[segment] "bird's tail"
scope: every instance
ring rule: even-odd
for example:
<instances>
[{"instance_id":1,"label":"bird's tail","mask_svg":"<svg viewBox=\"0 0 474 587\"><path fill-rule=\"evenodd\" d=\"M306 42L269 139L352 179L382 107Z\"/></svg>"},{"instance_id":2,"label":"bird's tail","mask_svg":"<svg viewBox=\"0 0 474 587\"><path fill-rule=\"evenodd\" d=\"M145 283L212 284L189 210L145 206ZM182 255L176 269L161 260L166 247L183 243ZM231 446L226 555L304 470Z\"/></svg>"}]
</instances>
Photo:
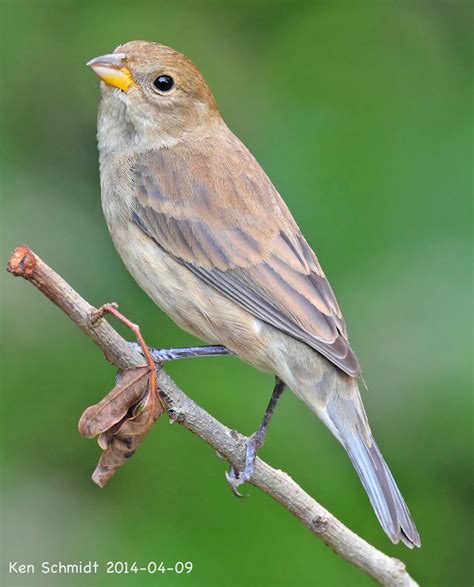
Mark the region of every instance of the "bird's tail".
<instances>
[{"instance_id":1,"label":"bird's tail","mask_svg":"<svg viewBox=\"0 0 474 587\"><path fill-rule=\"evenodd\" d=\"M374 439L370 437L371 445L357 432L346 437L343 444L355 468L366 491L380 523L392 542L397 543L401 540L408 547L420 546L420 538L407 506L381 453Z\"/></svg>"},{"instance_id":2,"label":"bird's tail","mask_svg":"<svg viewBox=\"0 0 474 587\"><path fill-rule=\"evenodd\" d=\"M366 491L380 523L392 542L397 543L401 540L408 547L420 546L420 538L407 506L381 453L372 435L355 380L346 379L346 386L342 385L343 381L339 378L339 385L326 396L327 401L324 409L310 401L308 397L303 398L318 414L339 440L346 450Z\"/></svg>"}]
</instances>

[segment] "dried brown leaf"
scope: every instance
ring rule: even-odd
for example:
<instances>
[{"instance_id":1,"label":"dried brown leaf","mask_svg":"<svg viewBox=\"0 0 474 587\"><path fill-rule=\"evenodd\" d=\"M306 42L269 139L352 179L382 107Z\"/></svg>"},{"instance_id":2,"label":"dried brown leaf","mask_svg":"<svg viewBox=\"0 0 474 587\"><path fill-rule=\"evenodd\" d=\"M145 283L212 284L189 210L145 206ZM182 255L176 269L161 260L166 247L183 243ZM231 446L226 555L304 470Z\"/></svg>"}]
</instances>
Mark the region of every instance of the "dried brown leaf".
<instances>
[{"instance_id":1,"label":"dried brown leaf","mask_svg":"<svg viewBox=\"0 0 474 587\"><path fill-rule=\"evenodd\" d=\"M141 443L145 435L152 427L156 420L163 411L162 404L158 401L149 402L149 394L143 401L138 403L120 423L114 427L115 431L107 431L100 435L98 441L100 446L105 449L92 476L93 481L102 488L122 464L133 455L135 451Z\"/></svg>"},{"instance_id":2,"label":"dried brown leaf","mask_svg":"<svg viewBox=\"0 0 474 587\"><path fill-rule=\"evenodd\" d=\"M79 422L79 432L86 437L93 437L98 435L98 444L104 451L92 476L93 481L102 488L120 466L132 455L163 410L162 404L158 400L155 389L150 397L150 373L148 367L124 370L119 375L115 386L112 390L101 402L86 409Z\"/></svg>"},{"instance_id":3,"label":"dried brown leaf","mask_svg":"<svg viewBox=\"0 0 474 587\"><path fill-rule=\"evenodd\" d=\"M141 368L129 369L121 372L117 378L115 387L97 404L91 406L86 409L80 419L78 427L81 434L87 438L91 438L108 430L118 423L125 417L131 406L137 403L143 397L147 390L149 371L147 367L139 367Z\"/></svg>"}]
</instances>

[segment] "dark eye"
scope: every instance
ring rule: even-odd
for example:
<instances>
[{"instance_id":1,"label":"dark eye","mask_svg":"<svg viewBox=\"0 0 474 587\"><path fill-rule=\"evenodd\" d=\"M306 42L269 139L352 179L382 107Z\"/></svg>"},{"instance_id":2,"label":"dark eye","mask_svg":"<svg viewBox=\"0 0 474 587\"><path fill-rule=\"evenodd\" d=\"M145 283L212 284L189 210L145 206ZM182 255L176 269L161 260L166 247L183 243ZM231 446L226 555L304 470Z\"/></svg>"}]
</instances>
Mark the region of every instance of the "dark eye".
<instances>
[{"instance_id":1,"label":"dark eye","mask_svg":"<svg viewBox=\"0 0 474 587\"><path fill-rule=\"evenodd\" d=\"M174 82L173 78L167 75L161 75L155 79L153 83L156 88L160 91L162 92L166 92L170 91L173 87L174 86Z\"/></svg>"}]
</instances>

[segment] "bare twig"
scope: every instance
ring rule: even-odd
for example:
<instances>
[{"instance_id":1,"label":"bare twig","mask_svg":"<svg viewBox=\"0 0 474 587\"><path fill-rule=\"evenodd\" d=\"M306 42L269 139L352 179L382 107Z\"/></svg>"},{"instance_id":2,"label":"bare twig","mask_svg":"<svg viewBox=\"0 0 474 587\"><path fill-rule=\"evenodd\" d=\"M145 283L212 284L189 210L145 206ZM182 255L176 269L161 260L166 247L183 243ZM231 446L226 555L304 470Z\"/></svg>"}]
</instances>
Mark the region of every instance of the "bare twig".
<instances>
[{"instance_id":1,"label":"bare twig","mask_svg":"<svg viewBox=\"0 0 474 587\"><path fill-rule=\"evenodd\" d=\"M317 502L283 471L274 469L257 457L251 483L270 495L292 513L316 536L322 540L342 558L358 567L382 585L402 587L418 585L407 572L402 562L386 555L369 544L349 529ZM63 279L26 246L20 246L12 254L7 269L13 274L29 281L68 315L103 352L108 361L123 369L143 366L146 362L136 346L128 343L104 320L94 321L93 317L96 309L88 303ZM157 383L161 393L165 395L170 417L203 439L236 468L242 468L245 458L245 437L223 425L189 398L159 366L157 372Z\"/></svg>"}]
</instances>

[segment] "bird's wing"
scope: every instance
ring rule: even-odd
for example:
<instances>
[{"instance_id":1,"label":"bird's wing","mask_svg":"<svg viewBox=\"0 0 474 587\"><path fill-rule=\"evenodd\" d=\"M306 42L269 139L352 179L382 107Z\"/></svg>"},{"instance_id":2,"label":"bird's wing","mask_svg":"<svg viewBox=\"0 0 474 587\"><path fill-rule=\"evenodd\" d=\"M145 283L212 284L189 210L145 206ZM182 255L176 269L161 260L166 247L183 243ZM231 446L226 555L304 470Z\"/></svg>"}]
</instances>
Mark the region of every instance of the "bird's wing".
<instances>
[{"instance_id":1,"label":"bird's wing","mask_svg":"<svg viewBox=\"0 0 474 587\"><path fill-rule=\"evenodd\" d=\"M190 154L180 149L162 149L148 152L136 161L133 171L135 193L132 212L133 220L160 247L207 283L263 321L306 343L351 376L357 376L360 370L358 361L348 342L345 324L334 294L322 270L315 254L305 240L288 209L268 178L250 153L239 142L224 154L215 148L205 155Z\"/></svg>"}]
</instances>

